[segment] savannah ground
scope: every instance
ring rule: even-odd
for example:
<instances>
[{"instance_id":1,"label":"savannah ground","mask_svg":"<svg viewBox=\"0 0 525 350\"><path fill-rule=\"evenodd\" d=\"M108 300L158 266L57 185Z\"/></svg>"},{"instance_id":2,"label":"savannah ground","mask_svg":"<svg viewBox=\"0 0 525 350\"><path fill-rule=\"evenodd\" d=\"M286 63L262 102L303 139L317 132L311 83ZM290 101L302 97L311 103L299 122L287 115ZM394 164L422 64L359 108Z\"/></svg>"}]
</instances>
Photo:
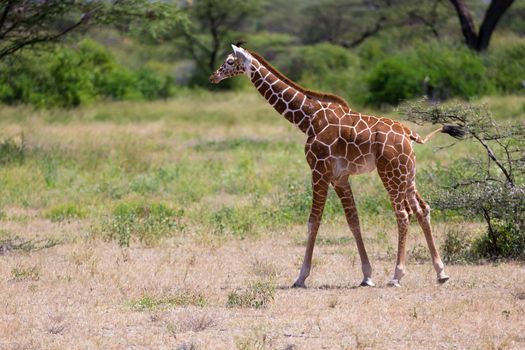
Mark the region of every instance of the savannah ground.
<instances>
[{"instance_id":1,"label":"savannah ground","mask_svg":"<svg viewBox=\"0 0 525 350\"><path fill-rule=\"evenodd\" d=\"M395 221L384 189L375 173L351 178L360 216L364 238L374 269L375 288L357 288L362 276L357 251L334 192L330 194L314 254L314 267L305 289L290 289L302 261L310 201L309 172L303 153L304 136L253 93L185 94L164 102L128 102L99 104L74 110L36 111L27 107L1 107L0 114L1 145L0 150L0 296L0 349L132 348L219 349L416 348L525 349L525 269L522 264L509 262L447 265L451 280L443 286L437 285L420 228L414 224L410 228L408 273L399 289L385 286L394 269L397 240ZM434 185L432 166L445 164L479 149L467 141L439 150L454 141L443 134L427 145L416 145L419 188L424 197ZM448 231L461 231L473 237L483 232L483 224L435 212L433 218L434 235L441 246ZM525 106L522 97L483 98L499 119L525 119ZM415 127L423 136L434 126ZM393 111L386 114L399 119Z\"/></svg>"}]
</instances>

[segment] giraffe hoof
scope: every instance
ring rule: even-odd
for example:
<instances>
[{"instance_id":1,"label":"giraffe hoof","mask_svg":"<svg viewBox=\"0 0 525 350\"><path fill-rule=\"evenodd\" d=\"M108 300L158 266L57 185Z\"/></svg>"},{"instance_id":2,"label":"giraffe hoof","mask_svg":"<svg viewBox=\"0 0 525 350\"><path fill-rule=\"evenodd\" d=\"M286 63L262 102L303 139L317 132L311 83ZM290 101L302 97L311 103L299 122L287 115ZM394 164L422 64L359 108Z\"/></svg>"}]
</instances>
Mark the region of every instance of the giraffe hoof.
<instances>
[{"instance_id":1,"label":"giraffe hoof","mask_svg":"<svg viewBox=\"0 0 525 350\"><path fill-rule=\"evenodd\" d=\"M446 275L442 275L444 276L438 277L438 282L439 284L443 284L447 282L448 281L450 277Z\"/></svg>"},{"instance_id":2,"label":"giraffe hoof","mask_svg":"<svg viewBox=\"0 0 525 350\"><path fill-rule=\"evenodd\" d=\"M303 282L298 282L296 281L292 286L292 288L299 288L306 289L306 284Z\"/></svg>"},{"instance_id":3,"label":"giraffe hoof","mask_svg":"<svg viewBox=\"0 0 525 350\"><path fill-rule=\"evenodd\" d=\"M375 283L373 283L373 282L370 278L366 278L361 282L360 286L365 287L375 287Z\"/></svg>"},{"instance_id":4,"label":"giraffe hoof","mask_svg":"<svg viewBox=\"0 0 525 350\"><path fill-rule=\"evenodd\" d=\"M401 287L400 282L399 284L399 280L395 279L394 279L389 282L388 283L387 285L391 287Z\"/></svg>"}]
</instances>

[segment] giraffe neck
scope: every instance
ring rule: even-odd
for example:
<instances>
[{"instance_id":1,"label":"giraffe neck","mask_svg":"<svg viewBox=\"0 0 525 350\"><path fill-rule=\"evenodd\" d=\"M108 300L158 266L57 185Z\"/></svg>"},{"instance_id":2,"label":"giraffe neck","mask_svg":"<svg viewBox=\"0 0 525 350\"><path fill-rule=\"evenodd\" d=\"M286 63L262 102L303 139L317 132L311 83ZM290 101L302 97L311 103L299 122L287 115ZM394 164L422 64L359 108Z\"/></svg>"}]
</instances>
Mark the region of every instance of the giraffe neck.
<instances>
[{"instance_id":1,"label":"giraffe neck","mask_svg":"<svg viewBox=\"0 0 525 350\"><path fill-rule=\"evenodd\" d=\"M250 68L250 79L259 92L277 112L284 116L287 120L294 124L305 134L310 126L310 118L321 106L319 102L310 98L300 91L286 83L270 70L253 57Z\"/></svg>"}]
</instances>

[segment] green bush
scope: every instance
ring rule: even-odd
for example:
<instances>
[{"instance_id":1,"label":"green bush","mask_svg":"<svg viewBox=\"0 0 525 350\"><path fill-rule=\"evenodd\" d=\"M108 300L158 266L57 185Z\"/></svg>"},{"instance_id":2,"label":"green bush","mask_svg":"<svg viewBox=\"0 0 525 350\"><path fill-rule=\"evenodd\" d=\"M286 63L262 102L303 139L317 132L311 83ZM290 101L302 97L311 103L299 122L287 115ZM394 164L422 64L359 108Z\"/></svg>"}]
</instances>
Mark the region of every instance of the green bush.
<instances>
[{"instance_id":1,"label":"green bush","mask_svg":"<svg viewBox=\"0 0 525 350\"><path fill-rule=\"evenodd\" d=\"M142 68L136 71L137 87L136 87L144 99L151 100L162 98L168 98L174 94L174 84L172 79L168 76L164 76L158 73L151 69L147 68Z\"/></svg>"},{"instance_id":2,"label":"green bush","mask_svg":"<svg viewBox=\"0 0 525 350\"><path fill-rule=\"evenodd\" d=\"M28 54L14 58L3 64L0 70L0 101L8 104L27 103L42 107L73 107L102 98L106 98L118 100L129 99L148 99L165 98L173 95L173 83L171 79L152 70L145 68L134 70L125 67L119 64L104 47L90 40L83 40L76 48L58 47L49 53L40 55Z\"/></svg>"},{"instance_id":3,"label":"green bush","mask_svg":"<svg viewBox=\"0 0 525 350\"><path fill-rule=\"evenodd\" d=\"M510 222L494 222L485 235L482 236L474 242L472 249L474 254L479 257L489 259L508 258L525 260L525 232L517 225Z\"/></svg>"},{"instance_id":4,"label":"green bush","mask_svg":"<svg viewBox=\"0 0 525 350\"><path fill-rule=\"evenodd\" d=\"M137 81L136 76L129 70L120 66L115 66L104 74L105 75L97 79L97 92L104 97L116 100L137 100L141 98L140 90L139 92L136 87Z\"/></svg>"},{"instance_id":5,"label":"green bush","mask_svg":"<svg viewBox=\"0 0 525 350\"><path fill-rule=\"evenodd\" d=\"M436 44L422 44L411 49L403 51L382 60L372 69L367 78L369 96L367 102L374 105L387 104L397 104L403 100L421 96L425 94L434 99L445 99L453 97L469 98L492 91L493 87L487 76L481 57L465 48L451 48Z\"/></svg>"},{"instance_id":6,"label":"green bush","mask_svg":"<svg viewBox=\"0 0 525 350\"><path fill-rule=\"evenodd\" d=\"M509 93L525 93L525 41L513 44L504 46L491 50L486 60L487 70L487 74L499 91Z\"/></svg>"},{"instance_id":7,"label":"green bush","mask_svg":"<svg viewBox=\"0 0 525 350\"><path fill-rule=\"evenodd\" d=\"M443 255L443 259L445 263L465 263L470 261L474 258L471 250L472 248L472 240L465 232L457 230L451 230L446 232L445 240L441 246L441 251Z\"/></svg>"}]
</instances>

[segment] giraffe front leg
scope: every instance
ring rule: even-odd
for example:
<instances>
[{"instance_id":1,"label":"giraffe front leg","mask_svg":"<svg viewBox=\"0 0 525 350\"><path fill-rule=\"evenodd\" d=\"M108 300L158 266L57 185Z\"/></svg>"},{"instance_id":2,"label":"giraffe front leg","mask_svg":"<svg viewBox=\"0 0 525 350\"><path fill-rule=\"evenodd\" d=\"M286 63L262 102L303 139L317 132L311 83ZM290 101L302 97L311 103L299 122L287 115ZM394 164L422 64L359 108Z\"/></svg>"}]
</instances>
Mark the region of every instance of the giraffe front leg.
<instances>
[{"instance_id":1,"label":"giraffe front leg","mask_svg":"<svg viewBox=\"0 0 525 350\"><path fill-rule=\"evenodd\" d=\"M314 172L312 178L313 197L311 211L308 224L308 238L303 262L299 276L292 287L295 288L306 288L305 281L309 275L311 268L312 256L316 238L328 192L329 181L325 178L321 176L315 176L319 174Z\"/></svg>"},{"instance_id":2,"label":"giraffe front leg","mask_svg":"<svg viewBox=\"0 0 525 350\"><path fill-rule=\"evenodd\" d=\"M347 177L333 182L334 189L341 201L349 227L352 232L356 242L361 262L363 277L363 279L360 285L372 287L375 286L371 278L372 272L372 268L363 242L358 215L358 214L353 196L353 194Z\"/></svg>"}]
</instances>

